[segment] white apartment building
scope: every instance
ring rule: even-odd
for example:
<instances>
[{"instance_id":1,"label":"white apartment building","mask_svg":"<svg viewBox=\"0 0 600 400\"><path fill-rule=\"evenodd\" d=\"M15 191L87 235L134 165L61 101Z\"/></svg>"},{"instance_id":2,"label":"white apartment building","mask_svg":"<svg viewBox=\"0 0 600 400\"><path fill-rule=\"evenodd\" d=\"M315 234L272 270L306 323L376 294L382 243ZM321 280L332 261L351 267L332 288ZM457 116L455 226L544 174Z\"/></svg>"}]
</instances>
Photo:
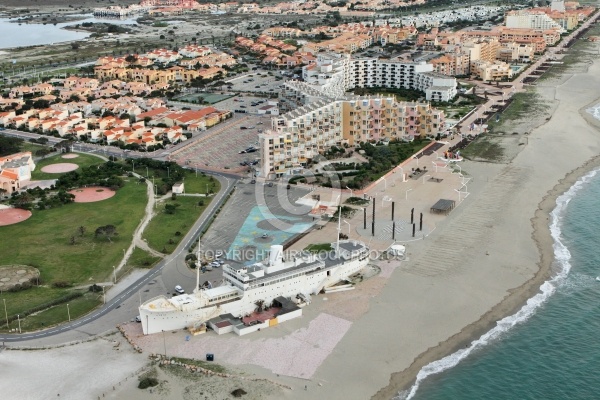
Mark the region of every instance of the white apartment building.
<instances>
[{"instance_id":1,"label":"white apartment building","mask_svg":"<svg viewBox=\"0 0 600 400\"><path fill-rule=\"evenodd\" d=\"M562 26L551 18L545 13L541 11L523 10L518 10L514 11L511 11L506 14L506 20L505 24L507 28L518 28L523 29L523 28L544 30L555 29L562 33L566 31Z\"/></svg>"},{"instance_id":2,"label":"white apartment building","mask_svg":"<svg viewBox=\"0 0 600 400\"><path fill-rule=\"evenodd\" d=\"M326 53L320 53L315 64L303 67L303 78L306 84L332 98L342 98L348 90L358 87L377 87L419 90L425 92L427 101L448 101L456 95L456 78L433 73L434 66L425 62L409 62L397 60L385 60L373 58L353 59L348 54Z\"/></svg>"}]
</instances>

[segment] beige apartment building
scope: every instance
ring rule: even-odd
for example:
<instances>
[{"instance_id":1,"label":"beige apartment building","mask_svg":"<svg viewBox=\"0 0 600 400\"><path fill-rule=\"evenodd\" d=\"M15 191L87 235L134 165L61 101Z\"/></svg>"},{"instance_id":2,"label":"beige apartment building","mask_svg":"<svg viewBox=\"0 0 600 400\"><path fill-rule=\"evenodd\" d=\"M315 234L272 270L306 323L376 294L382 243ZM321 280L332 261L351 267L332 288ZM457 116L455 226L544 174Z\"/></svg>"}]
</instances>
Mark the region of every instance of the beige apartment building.
<instances>
[{"instance_id":1,"label":"beige apartment building","mask_svg":"<svg viewBox=\"0 0 600 400\"><path fill-rule=\"evenodd\" d=\"M398 102L392 97L358 97L353 99L333 100L319 99L285 114L272 119L272 129L260 135L261 159L260 176L270 178L299 173L310 160L334 146L344 145L355 146L362 142L373 142L397 140L409 141L417 137L435 136L445 130L444 112L433 108L427 103Z\"/></svg>"}]
</instances>

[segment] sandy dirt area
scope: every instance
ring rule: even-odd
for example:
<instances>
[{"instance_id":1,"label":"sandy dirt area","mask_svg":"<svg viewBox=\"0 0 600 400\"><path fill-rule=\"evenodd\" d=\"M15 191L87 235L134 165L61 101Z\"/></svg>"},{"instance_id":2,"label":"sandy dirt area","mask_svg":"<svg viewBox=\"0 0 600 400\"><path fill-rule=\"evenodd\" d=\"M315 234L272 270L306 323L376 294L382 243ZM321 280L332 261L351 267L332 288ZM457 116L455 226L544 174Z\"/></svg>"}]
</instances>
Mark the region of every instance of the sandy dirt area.
<instances>
[{"instance_id":1,"label":"sandy dirt area","mask_svg":"<svg viewBox=\"0 0 600 400\"><path fill-rule=\"evenodd\" d=\"M148 363L147 356L133 351L120 334L115 334L110 336L85 343L46 350L4 350L0 352L0 368L2 375L0 382L0 390L3 398L38 400L54 398L79 400L84 398L95 399L104 393L108 394L112 392L112 387L118 388L130 381L137 381L137 372Z\"/></svg>"},{"instance_id":2,"label":"sandy dirt area","mask_svg":"<svg viewBox=\"0 0 600 400\"><path fill-rule=\"evenodd\" d=\"M61 157L61 158L66 159L73 159L79 157L79 155L70 153L71 154L66 154Z\"/></svg>"},{"instance_id":3,"label":"sandy dirt area","mask_svg":"<svg viewBox=\"0 0 600 400\"><path fill-rule=\"evenodd\" d=\"M84 203L95 202L105 200L114 196L116 192L108 188L100 187L88 187L86 188L79 188L68 192L75 195L75 202L80 203Z\"/></svg>"},{"instance_id":4,"label":"sandy dirt area","mask_svg":"<svg viewBox=\"0 0 600 400\"><path fill-rule=\"evenodd\" d=\"M31 211L21 209L13 208L4 208L0 210L0 226L10 225L25 221L32 216Z\"/></svg>"},{"instance_id":5,"label":"sandy dirt area","mask_svg":"<svg viewBox=\"0 0 600 400\"><path fill-rule=\"evenodd\" d=\"M79 168L80 167L76 164L72 163L55 163L57 164L52 164L44 167L40 170L43 172L50 173L61 173L73 171Z\"/></svg>"}]
</instances>

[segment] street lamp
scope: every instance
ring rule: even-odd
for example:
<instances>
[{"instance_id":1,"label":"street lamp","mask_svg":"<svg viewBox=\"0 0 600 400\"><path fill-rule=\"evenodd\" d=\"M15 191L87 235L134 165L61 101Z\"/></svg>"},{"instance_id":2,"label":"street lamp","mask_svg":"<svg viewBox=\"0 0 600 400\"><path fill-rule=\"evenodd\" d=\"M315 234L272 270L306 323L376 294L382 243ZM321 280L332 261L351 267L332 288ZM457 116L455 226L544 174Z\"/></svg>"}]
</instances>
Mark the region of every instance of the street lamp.
<instances>
[{"instance_id":1,"label":"street lamp","mask_svg":"<svg viewBox=\"0 0 600 400\"><path fill-rule=\"evenodd\" d=\"M412 157L415 159L416 159L417 163L417 168L419 165L419 159L416 155Z\"/></svg>"},{"instance_id":2,"label":"street lamp","mask_svg":"<svg viewBox=\"0 0 600 400\"><path fill-rule=\"evenodd\" d=\"M168 174L168 178L170 178L170 170L168 166L167 168Z\"/></svg>"},{"instance_id":3,"label":"street lamp","mask_svg":"<svg viewBox=\"0 0 600 400\"><path fill-rule=\"evenodd\" d=\"M430 175L427 175L423 176L423 185L425 183L425 179L428 177L430 177Z\"/></svg>"},{"instance_id":4,"label":"street lamp","mask_svg":"<svg viewBox=\"0 0 600 400\"><path fill-rule=\"evenodd\" d=\"M114 265L113 267L113 273L114 283L116 284L117 279L116 278L116 270Z\"/></svg>"},{"instance_id":5,"label":"street lamp","mask_svg":"<svg viewBox=\"0 0 600 400\"><path fill-rule=\"evenodd\" d=\"M459 198L458 196L458 200L460 203L461 199L461 193L463 193L459 190L457 189L453 189L458 193Z\"/></svg>"},{"instance_id":6,"label":"street lamp","mask_svg":"<svg viewBox=\"0 0 600 400\"><path fill-rule=\"evenodd\" d=\"M6 319L7 328L9 328L8 316L7 313L6 301L7 300L3 299L5 311L5 315Z\"/></svg>"},{"instance_id":7,"label":"street lamp","mask_svg":"<svg viewBox=\"0 0 600 400\"><path fill-rule=\"evenodd\" d=\"M405 192L405 200L409 199L408 198L408 193L413 190L412 187L411 189L407 189Z\"/></svg>"},{"instance_id":8,"label":"street lamp","mask_svg":"<svg viewBox=\"0 0 600 400\"><path fill-rule=\"evenodd\" d=\"M146 177L148 178L149 177L148 166L146 166L146 170L147 172Z\"/></svg>"},{"instance_id":9,"label":"street lamp","mask_svg":"<svg viewBox=\"0 0 600 400\"><path fill-rule=\"evenodd\" d=\"M399 168L401 171L401 182L405 182L404 178L404 174L403 167L399 166L396 167Z\"/></svg>"},{"instance_id":10,"label":"street lamp","mask_svg":"<svg viewBox=\"0 0 600 400\"><path fill-rule=\"evenodd\" d=\"M164 330L162 330L163 335L163 339L164 349L165 358L167 357L166 346L166 342L164 332Z\"/></svg>"},{"instance_id":11,"label":"street lamp","mask_svg":"<svg viewBox=\"0 0 600 400\"><path fill-rule=\"evenodd\" d=\"M386 191L387 187L387 181L384 175L382 178L384 182L384 187L383 191Z\"/></svg>"},{"instance_id":12,"label":"street lamp","mask_svg":"<svg viewBox=\"0 0 600 400\"><path fill-rule=\"evenodd\" d=\"M17 315L18 319L18 325L19 333L21 333L21 328L20 319L20 315Z\"/></svg>"},{"instance_id":13,"label":"street lamp","mask_svg":"<svg viewBox=\"0 0 600 400\"><path fill-rule=\"evenodd\" d=\"M68 317L69 323L71 320L70 311L68 302L66 305L67 305Z\"/></svg>"},{"instance_id":14,"label":"street lamp","mask_svg":"<svg viewBox=\"0 0 600 400\"><path fill-rule=\"evenodd\" d=\"M345 220L342 221L348 225L348 240L350 237L350 231L351 227L350 223Z\"/></svg>"},{"instance_id":15,"label":"street lamp","mask_svg":"<svg viewBox=\"0 0 600 400\"><path fill-rule=\"evenodd\" d=\"M346 185L346 189L350 190L350 197L353 197L353 190L351 189L347 186Z\"/></svg>"}]
</instances>

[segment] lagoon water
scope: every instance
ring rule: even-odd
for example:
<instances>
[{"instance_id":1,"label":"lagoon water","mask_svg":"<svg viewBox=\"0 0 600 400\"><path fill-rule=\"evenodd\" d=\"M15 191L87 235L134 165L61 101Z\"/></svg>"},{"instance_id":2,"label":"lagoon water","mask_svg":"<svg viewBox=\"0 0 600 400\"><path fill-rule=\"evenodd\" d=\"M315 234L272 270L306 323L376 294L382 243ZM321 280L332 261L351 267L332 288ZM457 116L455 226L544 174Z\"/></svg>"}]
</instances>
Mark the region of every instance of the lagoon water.
<instances>
[{"instance_id":1,"label":"lagoon water","mask_svg":"<svg viewBox=\"0 0 600 400\"><path fill-rule=\"evenodd\" d=\"M38 45L42 45L84 39L90 35L86 32L79 32L63 29L62 28L66 26L80 24L84 22L91 22L96 23L103 22L117 25L130 24L136 24L136 20L131 18L125 19L103 19L95 18L90 15L82 15L82 20L60 23L55 25L51 23L43 24L30 24L14 22L15 19L10 20L5 18L0 19L0 49Z\"/></svg>"},{"instance_id":2,"label":"lagoon water","mask_svg":"<svg viewBox=\"0 0 600 400\"><path fill-rule=\"evenodd\" d=\"M400 398L418 400L541 399L557 399L582 400L599 398L600 370L600 281L595 280L600 274L600 174L594 171L582 178L566 193L557 199L557 206L552 215L551 231L555 241L555 276L541 287L541 293L532 298L518 313L501 321L498 326L478 340L470 347L429 365L422 370L415 386L405 393L401 393Z\"/></svg>"}]
</instances>

